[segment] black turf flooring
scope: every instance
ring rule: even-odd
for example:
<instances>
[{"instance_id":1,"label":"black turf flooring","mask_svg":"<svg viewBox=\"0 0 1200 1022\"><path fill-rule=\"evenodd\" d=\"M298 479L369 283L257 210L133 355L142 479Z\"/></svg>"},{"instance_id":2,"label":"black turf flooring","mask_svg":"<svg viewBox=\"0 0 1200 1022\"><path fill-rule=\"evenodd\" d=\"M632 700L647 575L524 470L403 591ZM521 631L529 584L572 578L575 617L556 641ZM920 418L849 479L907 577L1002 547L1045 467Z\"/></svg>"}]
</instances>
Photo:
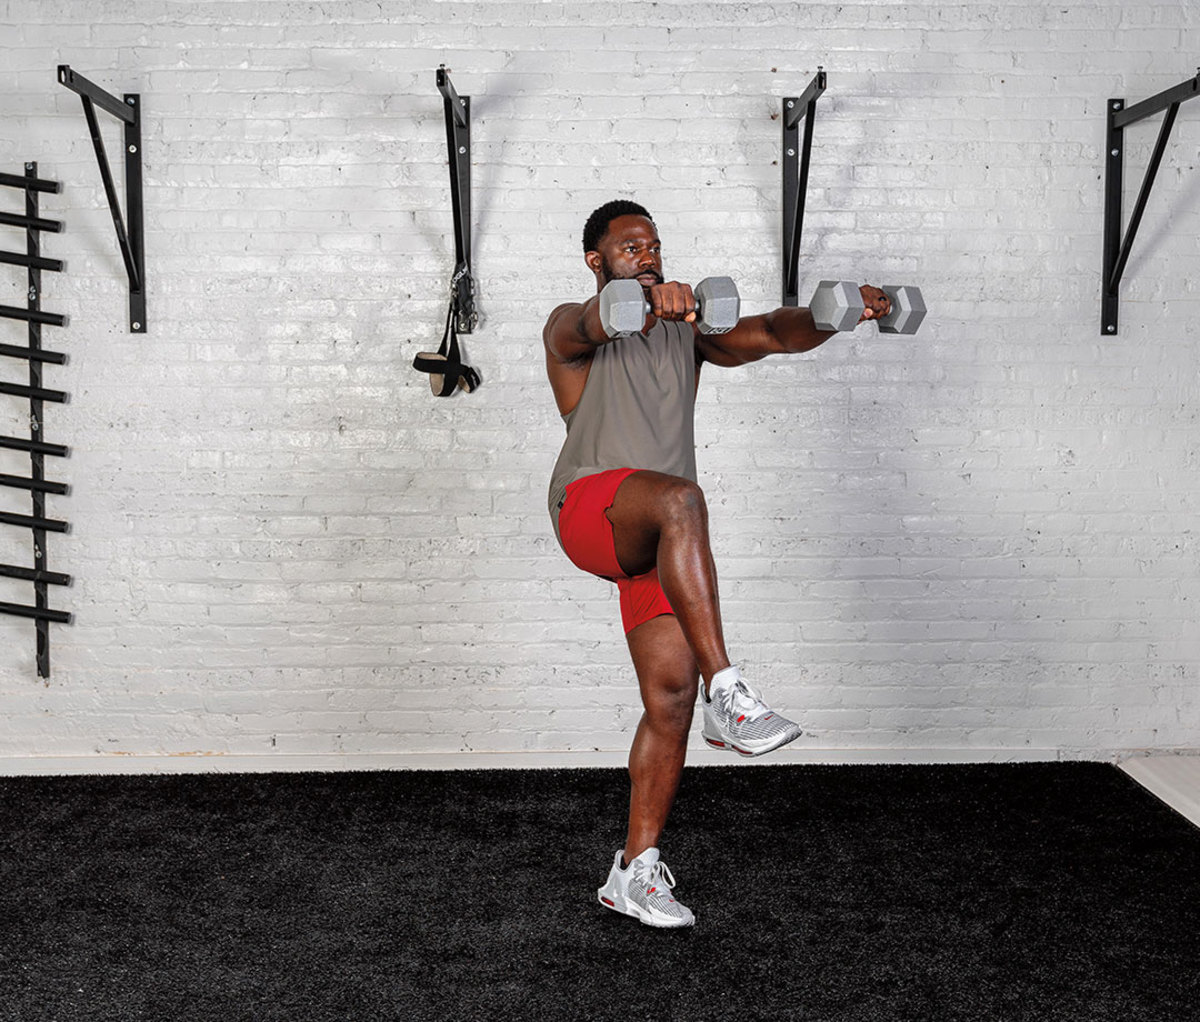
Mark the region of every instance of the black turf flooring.
<instances>
[{"instance_id":1,"label":"black turf flooring","mask_svg":"<svg viewBox=\"0 0 1200 1022\"><path fill-rule=\"evenodd\" d=\"M591 1019L1044 1020L1185 1022L1200 1015L1200 832L1108 764L689 768L662 851L678 882L675 895L698 915L693 931L657 931L601 908L594 897L622 837L627 791L623 770L408 772L0 779L0 1020L289 1020Z\"/></svg>"}]
</instances>

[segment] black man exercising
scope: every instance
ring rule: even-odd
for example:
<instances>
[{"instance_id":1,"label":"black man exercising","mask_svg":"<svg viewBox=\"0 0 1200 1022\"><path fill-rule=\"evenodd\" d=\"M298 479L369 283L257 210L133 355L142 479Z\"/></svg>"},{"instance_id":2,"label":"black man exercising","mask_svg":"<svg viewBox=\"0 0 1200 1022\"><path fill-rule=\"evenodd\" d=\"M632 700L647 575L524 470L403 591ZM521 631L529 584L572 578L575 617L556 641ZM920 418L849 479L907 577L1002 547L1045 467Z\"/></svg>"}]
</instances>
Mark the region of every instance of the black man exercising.
<instances>
[{"instance_id":1,"label":"black man exercising","mask_svg":"<svg viewBox=\"0 0 1200 1022\"><path fill-rule=\"evenodd\" d=\"M644 707L629 758L631 793L627 837L598 896L603 905L657 927L692 926L695 915L671 896L675 880L659 856L658 844L680 783L699 680L705 742L714 747L754 757L778 748L801 735L800 726L771 710L731 663L725 647L704 495L697 483L693 433L694 398L704 363L733 368L775 354L807 352L833 335L816 327L808 308L788 307L742 319L726 334L702 334L695 328L696 302L690 285L663 281L660 238L648 211L636 203L617 199L594 211L582 235L586 263L596 277L597 295L581 303L562 304L551 313L543 331L547 373L568 434L552 475L549 497L551 519L563 550L579 568L617 583L623 624ZM637 279L651 307L640 333L610 337L601 322L598 293L613 279ZM887 315L891 302L879 288L862 286L863 320Z\"/></svg>"}]
</instances>

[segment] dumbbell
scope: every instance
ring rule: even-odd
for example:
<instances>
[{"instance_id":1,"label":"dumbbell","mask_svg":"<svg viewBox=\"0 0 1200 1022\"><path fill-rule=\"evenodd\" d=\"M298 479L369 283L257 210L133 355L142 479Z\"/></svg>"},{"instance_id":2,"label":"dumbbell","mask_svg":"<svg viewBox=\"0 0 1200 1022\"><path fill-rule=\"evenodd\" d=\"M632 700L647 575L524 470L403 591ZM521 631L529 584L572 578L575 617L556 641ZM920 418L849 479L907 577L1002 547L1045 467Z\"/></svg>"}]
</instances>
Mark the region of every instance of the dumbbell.
<instances>
[{"instance_id":1,"label":"dumbbell","mask_svg":"<svg viewBox=\"0 0 1200 1022\"><path fill-rule=\"evenodd\" d=\"M853 330L861 318L864 308L859 287L856 283L847 281L821 281L809 305L816 326L820 329L838 331ZM927 311L919 287L886 285L881 288L890 299L892 311L877 321L880 333L916 334Z\"/></svg>"},{"instance_id":2,"label":"dumbbell","mask_svg":"<svg viewBox=\"0 0 1200 1022\"><path fill-rule=\"evenodd\" d=\"M636 279L617 279L609 282L600 293L599 313L602 325L609 337L640 332L652 307L645 299L642 285ZM697 305L696 325L701 332L707 334L724 334L737 325L740 313L740 300L736 285L731 277L709 277L700 282L693 290Z\"/></svg>"}]
</instances>

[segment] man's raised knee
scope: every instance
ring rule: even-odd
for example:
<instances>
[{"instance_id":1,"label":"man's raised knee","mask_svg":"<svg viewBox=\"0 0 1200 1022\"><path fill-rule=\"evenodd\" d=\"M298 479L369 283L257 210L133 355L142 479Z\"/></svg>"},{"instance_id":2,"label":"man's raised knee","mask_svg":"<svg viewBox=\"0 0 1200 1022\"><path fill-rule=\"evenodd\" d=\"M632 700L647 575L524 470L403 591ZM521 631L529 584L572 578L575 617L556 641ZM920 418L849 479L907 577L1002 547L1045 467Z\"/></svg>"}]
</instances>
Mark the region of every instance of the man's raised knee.
<instances>
[{"instance_id":1,"label":"man's raised knee","mask_svg":"<svg viewBox=\"0 0 1200 1022\"><path fill-rule=\"evenodd\" d=\"M707 519L706 501L702 490L696 483L683 478L679 478L666 485L660 499L660 504L666 520L674 522L686 522Z\"/></svg>"}]
</instances>

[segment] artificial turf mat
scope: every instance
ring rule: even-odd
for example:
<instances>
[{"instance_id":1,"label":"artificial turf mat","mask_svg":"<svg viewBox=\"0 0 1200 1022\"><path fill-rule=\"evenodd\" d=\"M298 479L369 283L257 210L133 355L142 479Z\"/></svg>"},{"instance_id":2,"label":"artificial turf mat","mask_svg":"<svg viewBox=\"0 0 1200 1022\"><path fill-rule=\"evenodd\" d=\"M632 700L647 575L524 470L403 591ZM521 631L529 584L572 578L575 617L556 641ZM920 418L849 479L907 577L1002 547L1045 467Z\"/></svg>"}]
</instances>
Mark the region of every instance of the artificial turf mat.
<instances>
[{"instance_id":1,"label":"artificial turf mat","mask_svg":"<svg viewBox=\"0 0 1200 1022\"><path fill-rule=\"evenodd\" d=\"M1008 1020L1181 1021L1200 1016L1200 832L1109 764L1061 763L1000 765L688 768L661 850L678 881L675 894L697 914L694 930L660 932L600 907L595 895L624 836L625 772L611 769L0 778L0 1020L280 1020L601 1019Z\"/></svg>"}]
</instances>

